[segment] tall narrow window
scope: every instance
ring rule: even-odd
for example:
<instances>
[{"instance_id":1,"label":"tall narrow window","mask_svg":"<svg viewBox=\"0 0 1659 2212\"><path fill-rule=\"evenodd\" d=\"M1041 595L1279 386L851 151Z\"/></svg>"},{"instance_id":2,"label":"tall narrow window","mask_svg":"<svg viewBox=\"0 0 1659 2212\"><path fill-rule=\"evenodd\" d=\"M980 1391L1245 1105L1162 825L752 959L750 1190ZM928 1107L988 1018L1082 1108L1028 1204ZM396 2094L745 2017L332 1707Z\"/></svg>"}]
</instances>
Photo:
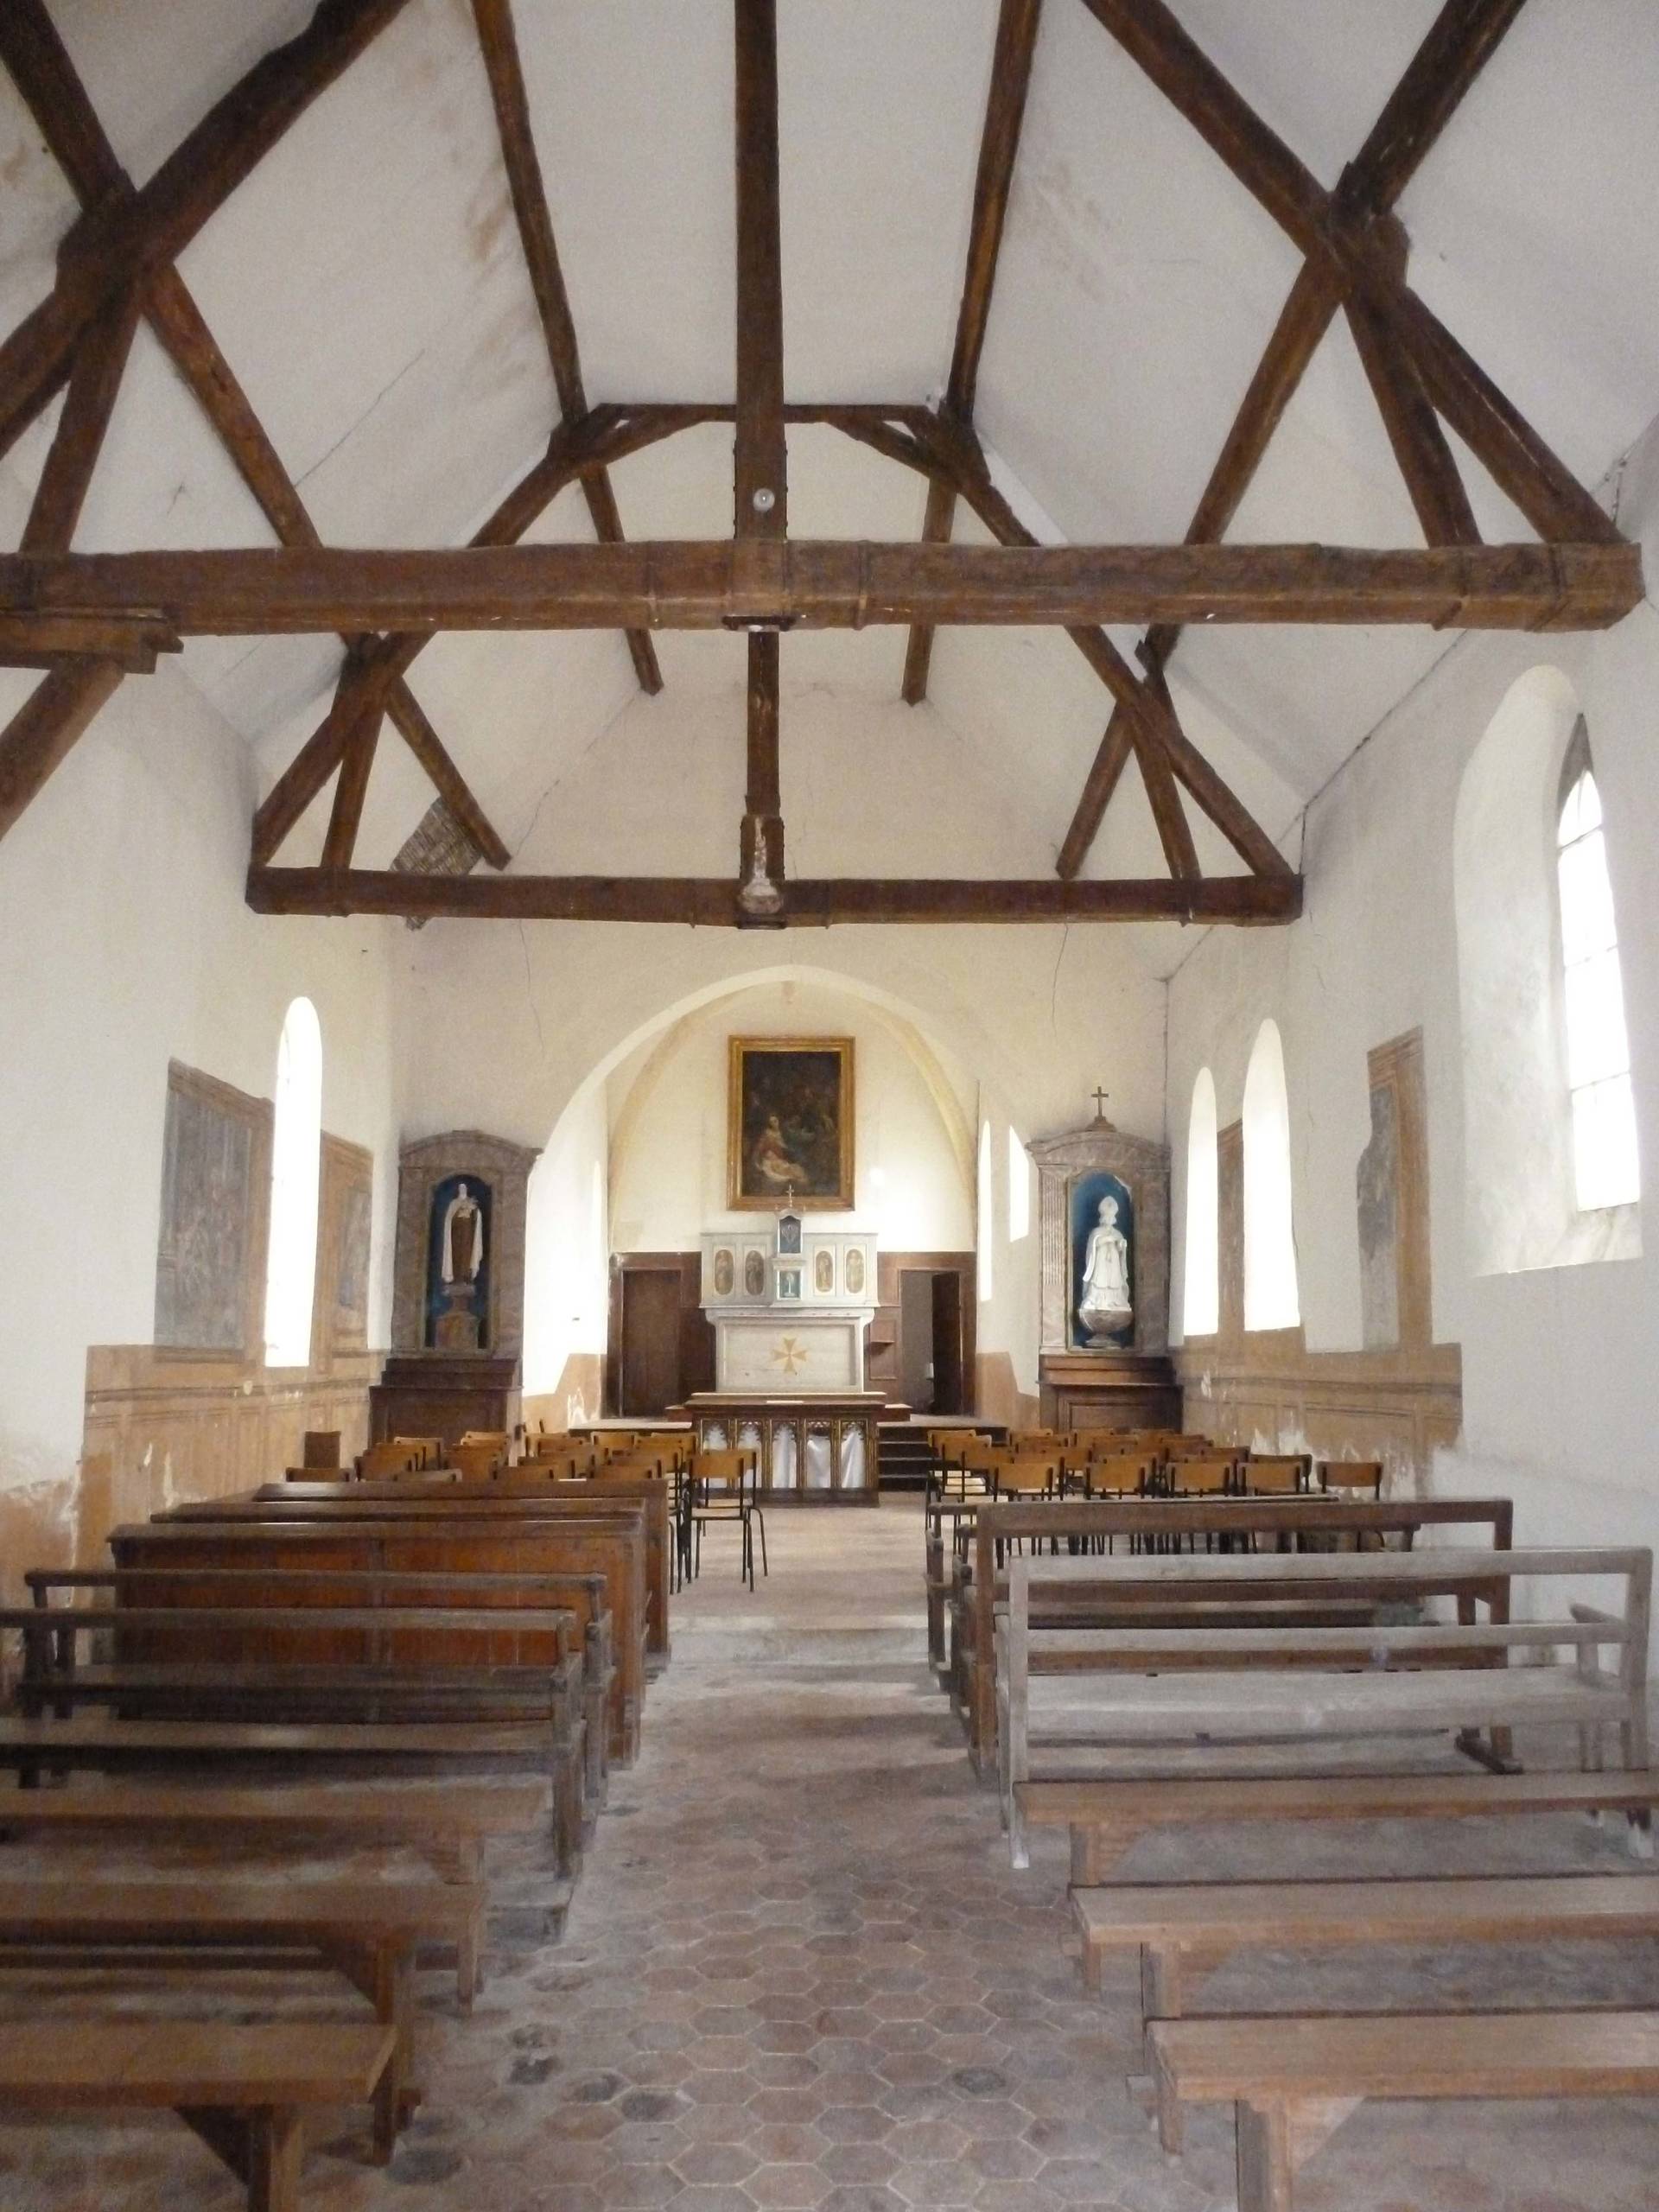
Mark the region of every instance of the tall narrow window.
<instances>
[{"instance_id":1,"label":"tall narrow window","mask_svg":"<svg viewBox=\"0 0 1659 2212\"><path fill-rule=\"evenodd\" d=\"M1557 830L1557 866L1562 949L1567 1071L1571 1101L1573 1173L1577 1207L1582 1213L1634 1202L1640 1194L1635 1108L1615 918L1599 799L1583 720L1575 727L1563 766Z\"/></svg>"},{"instance_id":2,"label":"tall narrow window","mask_svg":"<svg viewBox=\"0 0 1659 2212\"><path fill-rule=\"evenodd\" d=\"M1281 1039L1275 1023L1270 1018L1261 1025L1248 1065L1243 1103L1244 1321L1247 1331L1294 1328L1300 1319L1294 1228L1288 1101Z\"/></svg>"},{"instance_id":3,"label":"tall narrow window","mask_svg":"<svg viewBox=\"0 0 1659 2212\"><path fill-rule=\"evenodd\" d=\"M977 1208L977 1298L983 1303L993 1295L993 1246L995 1230L992 1139L989 1120L982 1122L978 1146L976 1192Z\"/></svg>"},{"instance_id":4,"label":"tall narrow window","mask_svg":"<svg viewBox=\"0 0 1659 2212\"><path fill-rule=\"evenodd\" d=\"M1201 1069L1194 1084L1188 1133L1183 1319L1184 1333L1189 1337L1214 1335L1219 1328L1217 1107L1213 1077L1208 1067Z\"/></svg>"},{"instance_id":5,"label":"tall narrow window","mask_svg":"<svg viewBox=\"0 0 1659 2212\"><path fill-rule=\"evenodd\" d=\"M1012 1125L1007 1131L1007 1163L1008 1180L1007 1200L1009 1243L1019 1242L1029 1234L1031 1217L1031 1162L1027 1152Z\"/></svg>"},{"instance_id":6,"label":"tall narrow window","mask_svg":"<svg viewBox=\"0 0 1659 2212\"><path fill-rule=\"evenodd\" d=\"M321 1039L317 1013L308 998L298 997L290 1003L281 1033L276 1076L264 1335L267 1365L296 1367L309 1365L316 1260L321 1104Z\"/></svg>"}]
</instances>

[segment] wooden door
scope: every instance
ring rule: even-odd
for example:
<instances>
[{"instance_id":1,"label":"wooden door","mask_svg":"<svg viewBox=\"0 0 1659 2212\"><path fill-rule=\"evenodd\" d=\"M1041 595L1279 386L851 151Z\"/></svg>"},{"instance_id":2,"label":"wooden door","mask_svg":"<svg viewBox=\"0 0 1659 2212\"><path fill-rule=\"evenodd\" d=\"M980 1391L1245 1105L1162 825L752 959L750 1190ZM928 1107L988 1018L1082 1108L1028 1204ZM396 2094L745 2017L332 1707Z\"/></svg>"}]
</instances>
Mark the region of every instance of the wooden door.
<instances>
[{"instance_id":1,"label":"wooden door","mask_svg":"<svg viewBox=\"0 0 1659 2212\"><path fill-rule=\"evenodd\" d=\"M960 1274L939 1272L931 1276L932 1357L934 1368L931 1410L941 1414L959 1414L964 1411L963 1279Z\"/></svg>"},{"instance_id":2,"label":"wooden door","mask_svg":"<svg viewBox=\"0 0 1659 2212\"><path fill-rule=\"evenodd\" d=\"M935 1358L934 1345L932 1274L927 1271L906 1268L899 1274L899 1395L914 1412L924 1413L934 1410L934 1382L930 1375Z\"/></svg>"},{"instance_id":3,"label":"wooden door","mask_svg":"<svg viewBox=\"0 0 1659 2212\"><path fill-rule=\"evenodd\" d=\"M660 1416L682 1399L680 1280L679 1269L629 1268L621 1275L620 1382L619 1410L620 1414Z\"/></svg>"}]
</instances>

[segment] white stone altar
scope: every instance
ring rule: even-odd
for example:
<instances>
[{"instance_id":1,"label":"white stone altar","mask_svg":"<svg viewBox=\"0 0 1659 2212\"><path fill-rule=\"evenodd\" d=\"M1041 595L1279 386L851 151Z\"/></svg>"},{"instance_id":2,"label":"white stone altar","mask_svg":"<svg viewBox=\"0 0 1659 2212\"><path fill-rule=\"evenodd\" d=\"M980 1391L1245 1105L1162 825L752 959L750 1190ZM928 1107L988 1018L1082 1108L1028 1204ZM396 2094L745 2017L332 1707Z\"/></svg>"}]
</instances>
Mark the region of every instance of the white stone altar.
<instances>
[{"instance_id":1,"label":"white stone altar","mask_svg":"<svg viewBox=\"0 0 1659 2212\"><path fill-rule=\"evenodd\" d=\"M783 1394L795 1396L864 1391L866 1332L875 1310L876 1252L874 1235L810 1229L799 1214L785 1211L765 1230L706 1231L702 1238L702 1306L715 1335L715 1389L720 1392Z\"/></svg>"}]
</instances>

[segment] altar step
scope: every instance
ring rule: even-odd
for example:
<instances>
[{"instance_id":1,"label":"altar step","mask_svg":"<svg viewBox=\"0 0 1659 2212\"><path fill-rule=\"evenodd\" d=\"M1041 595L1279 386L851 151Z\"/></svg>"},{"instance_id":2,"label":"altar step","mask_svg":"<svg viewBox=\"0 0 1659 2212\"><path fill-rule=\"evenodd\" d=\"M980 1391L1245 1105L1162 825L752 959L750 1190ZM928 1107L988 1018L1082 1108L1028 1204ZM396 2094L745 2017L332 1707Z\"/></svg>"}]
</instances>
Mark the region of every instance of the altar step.
<instances>
[{"instance_id":1,"label":"altar step","mask_svg":"<svg viewBox=\"0 0 1659 2212\"><path fill-rule=\"evenodd\" d=\"M925 1490L932 1459L923 1428L906 1421L883 1421L878 1425L878 1464L882 1491Z\"/></svg>"}]
</instances>

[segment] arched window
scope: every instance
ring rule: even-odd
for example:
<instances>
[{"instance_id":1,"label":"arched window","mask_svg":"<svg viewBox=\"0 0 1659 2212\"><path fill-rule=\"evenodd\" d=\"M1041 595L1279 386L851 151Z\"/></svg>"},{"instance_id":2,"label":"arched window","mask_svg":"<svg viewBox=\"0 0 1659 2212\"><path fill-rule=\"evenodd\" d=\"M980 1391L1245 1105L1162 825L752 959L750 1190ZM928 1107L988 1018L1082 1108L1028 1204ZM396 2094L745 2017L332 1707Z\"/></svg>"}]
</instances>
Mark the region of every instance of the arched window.
<instances>
[{"instance_id":1,"label":"arched window","mask_svg":"<svg viewBox=\"0 0 1659 2212\"><path fill-rule=\"evenodd\" d=\"M988 1120L982 1122L978 1145L976 1194L977 1206L977 1298L982 1302L989 1300L993 1293L993 1243L995 1226L991 1127Z\"/></svg>"},{"instance_id":2,"label":"arched window","mask_svg":"<svg viewBox=\"0 0 1659 2212\"><path fill-rule=\"evenodd\" d=\"M1275 1023L1269 1019L1262 1023L1248 1065L1243 1101L1244 1321L1247 1331L1295 1327L1300 1319L1294 1230L1288 1104L1281 1039Z\"/></svg>"},{"instance_id":3,"label":"arched window","mask_svg":"<svg viewBox=\"0 0 1659 2212\"><path fill-rule=\"evenodd\" d=\"M1029 1154L1012 1125L1007 1131L1007 1192L1008 1236L1010 1243L1020 1241L1029 1234L1031 1223L1031 1164Z\"/></svg>"},{"instance_id":4,"label":"arched window","mask_svg":"<svg viewBox=\"0 0 1659 2212\"><path fill-rule=\"evenodd\" d=\"M1567 1073L1571 1103L1573 1180L1578 1210L1583 1213L1637 1201L1640 1192L1635 1108L1615 918L1599 794L1583 719L1576 725L1563 763L1557 824L1557 877L1560 909Z\"/></svg>"},{"instance_id":5,"label":"arched window","mask_svg":"<svg viewBox=\"0 0 1659 2212\"><path fill-rule=\"evenodd\" d=\"M277 1060L264 1333L267 1365L295 1367L309 1365L316 1261L321 1104L321 1042L319 1019L310 1001L302 995L291 1002L283 1022Z\"/></svg>"},{"instance_id":6,"label":"arched window","mask_svg":"<svg viewBox=\"0 0 1659 2212\"><path fill-rule=\"evenodd\" d=\"M1214 1082L1210 1069L1204 1067L1195 1081L1189 1120L1186 1188L1183 1320L1184 1332L1187 1337L1214 1335L1219 1328L1217 1108Z\"/></svg>"}]
</instances>

